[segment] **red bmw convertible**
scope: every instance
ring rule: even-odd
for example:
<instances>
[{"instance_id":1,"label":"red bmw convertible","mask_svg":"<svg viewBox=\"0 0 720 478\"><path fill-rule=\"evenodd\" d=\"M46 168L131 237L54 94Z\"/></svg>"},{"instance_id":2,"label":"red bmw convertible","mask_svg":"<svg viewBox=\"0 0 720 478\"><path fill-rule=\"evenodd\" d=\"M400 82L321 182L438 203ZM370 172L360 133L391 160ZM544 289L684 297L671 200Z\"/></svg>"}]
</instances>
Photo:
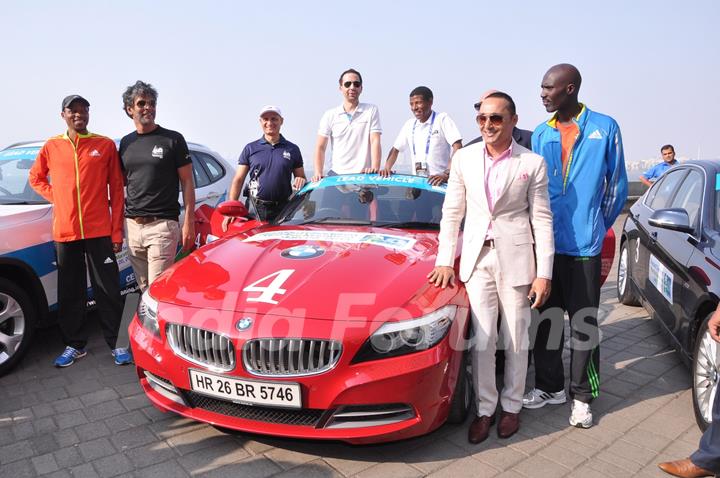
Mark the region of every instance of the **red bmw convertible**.
<instances>
[{"instance_id":1,"label":"red bmw convertible","mask_svg":"<svg viewBox=\"0 0 720 478\"><path fill-rule=\"evenodd\" d=\"M428 284L426 276L434 266L445 187L431 187L423 177L396 175L387 178L365 174L328 177L303 187L273 223L238 218L225 236L199 249L166 271L144 294L130 328L130 340L140 382L151 402L161 409L227 429L287 437L340 440L357 444L397 440L428 433L448 421L463 422L473 397L465 362L469 317L468 299L462 285L442 290ZM243 205L225 203L218 211L247 217ZM212 222L216 227L222 218L217 212Z\"/></svg>"}]
</instances>

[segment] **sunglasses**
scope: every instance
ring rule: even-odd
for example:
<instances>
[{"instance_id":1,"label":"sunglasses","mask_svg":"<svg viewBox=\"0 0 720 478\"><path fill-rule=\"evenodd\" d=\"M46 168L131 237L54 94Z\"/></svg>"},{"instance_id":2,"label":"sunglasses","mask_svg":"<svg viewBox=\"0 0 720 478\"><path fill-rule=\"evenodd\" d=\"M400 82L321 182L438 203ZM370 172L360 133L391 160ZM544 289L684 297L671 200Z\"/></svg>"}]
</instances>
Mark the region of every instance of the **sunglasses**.
<instances>
[{"instance_id":1,"label":"sunglasses","mask_svg":"<svg viewBox=\"0 0 720 478\"><path fill-rule=\"evenodd\" d=\"M143 108L146 106L153 107L157 106L156 105L156 101L154 100L147 101L145 100L140 100L136 102L136 107Z\"/></svg>"},{"instance_id":2,"label":"sunglasses","mask_svg":"<svg viewBox=\"0 0 720 478\"><path fill-rule=\"evenodd\" d=\"M489 115L479 114L477 117L477 121L480 126L484 126L488 120L492 126L497 126L501 125L504 121L504 116L497 114L493 114Z\"/></svg>"},{"instance_id":3,"label":"sunglasses","mask_svg":"<svg viewBox=\"0 0 720 478\"><path fill-rule=\"evenodd\" d=\"M363 84L359 81L347 81L343 83L343 85L345 88L349 88L352 86L358 88Z\"/></svg>"}]
</instances>

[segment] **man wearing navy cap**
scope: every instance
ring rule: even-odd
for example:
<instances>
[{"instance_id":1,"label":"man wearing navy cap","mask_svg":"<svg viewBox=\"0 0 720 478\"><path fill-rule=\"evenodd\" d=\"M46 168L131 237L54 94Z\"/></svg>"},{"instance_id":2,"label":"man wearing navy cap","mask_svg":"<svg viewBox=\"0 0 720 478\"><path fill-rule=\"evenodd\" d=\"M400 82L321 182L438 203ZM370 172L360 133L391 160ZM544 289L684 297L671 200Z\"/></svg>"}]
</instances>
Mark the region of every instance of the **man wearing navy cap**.
<instances>
[{"instance_id":1,"label":"man wearing navy cap","mask_svg":"<svg viewBox=\"0 0 720 478\"><path fill-rule=\"evenodd\" d=\"M233 179L229 194L229 200L237 200L246 177L250 177L245 192L249 203L254 204L256 212L261 220L273 220L287 203L294 189L299 190L306 182L302 156L299 147L288 141L279 133L284 120L280 109L276 106L267 105L260 109L259 120L263 133L261 138L246 145L239 158L236 173ZM221 228L225 231L234 218L226 217Z\"/></svg>"}]
</instances>

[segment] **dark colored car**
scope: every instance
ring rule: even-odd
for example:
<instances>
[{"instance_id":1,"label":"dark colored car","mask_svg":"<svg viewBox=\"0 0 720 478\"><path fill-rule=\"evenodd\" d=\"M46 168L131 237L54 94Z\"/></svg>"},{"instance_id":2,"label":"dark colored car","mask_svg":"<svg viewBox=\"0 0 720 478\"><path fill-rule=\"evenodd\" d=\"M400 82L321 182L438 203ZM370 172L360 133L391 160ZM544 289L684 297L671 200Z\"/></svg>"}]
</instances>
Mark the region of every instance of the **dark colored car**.
<instances>
[{"instance_id":1,"label":"dark colored car","mask_svg":"<svg viewBox=\"0 0 720 478\"><path fill-rule=\"evenodd\" d=\"M643 305L652 317L656 318L690 368L693 375L693 405L698 425L704 430L712 419L712 406L718 383L719 344L712 339L707 331L707 322L717 306L720 287L720 164L718 160L688 161L669 170L631 207L623 228L620 245L617 287L619 302L628 305Z\"/></svg>"}]
</instances>

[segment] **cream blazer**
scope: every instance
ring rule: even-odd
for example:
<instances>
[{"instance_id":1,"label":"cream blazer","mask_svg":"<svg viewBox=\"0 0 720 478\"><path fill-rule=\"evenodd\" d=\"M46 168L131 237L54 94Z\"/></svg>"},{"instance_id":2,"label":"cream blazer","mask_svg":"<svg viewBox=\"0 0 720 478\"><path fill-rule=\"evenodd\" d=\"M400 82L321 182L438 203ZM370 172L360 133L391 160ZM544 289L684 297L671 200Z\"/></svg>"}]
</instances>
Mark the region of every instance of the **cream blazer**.
<instances>
[{"instance_id":1,"label":"cream blazer","mask_svg":"<svg viewBox=\"0 0 720 478\"><path fill-rule=\"evenodd\" d=\"M485 170L484 141L458 150L452 158L451 170L443 206L436 266L454 266L459 231L463 216L465 220L460 261L459 279L464 282L470 279L491 223L502 279L506 285L514 287L530 284L537 277L552 278L554 247L552 215L549 204L547 171L545 161L542 157L519 145L513 139L505 183L491 213L489 209L484 184Z\"/></svg>"}]
</instances>

